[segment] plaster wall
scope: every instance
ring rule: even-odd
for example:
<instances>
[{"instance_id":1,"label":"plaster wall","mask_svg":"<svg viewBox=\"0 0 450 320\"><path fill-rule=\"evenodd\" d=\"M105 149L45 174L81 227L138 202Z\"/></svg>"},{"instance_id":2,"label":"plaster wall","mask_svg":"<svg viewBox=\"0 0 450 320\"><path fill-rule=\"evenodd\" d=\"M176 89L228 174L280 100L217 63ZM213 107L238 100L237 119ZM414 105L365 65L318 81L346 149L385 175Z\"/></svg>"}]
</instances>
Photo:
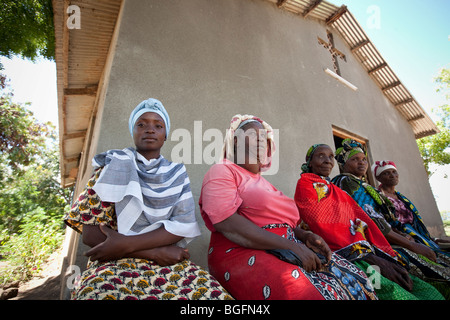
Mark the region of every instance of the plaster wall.
<instances>
[{"instance_id":1,"label":"plaster wall","mask_svg":"<svg viewBox=\"0 0 450 320\"><path fill-rule=\"evenodd\" d=\"M210 129L222 133L223 137L233 115L246 113L257 115L279 130L276 168L265 178L288 196L293 197L296 184L307 149L314 143L326 143L333 147L333 125L368 139L372 158L376 160L390 159L397 163L400 175L399 189L415 203L430 230L436 235L443 232L442 222L432 194L411 127L387 100L338 35L334 33L335 46L347 56L346 62L339 60L342 76L358 88L355 92L323 72L325 68L333 69L330 53L318 43L317 36L325 40L327 27L318 21L306 19L279 9L268 1L252 0L168 0L162 1L126 0L110 73L101 120L100 130L96 142L96 152L133 146L127 123L130 112L139 102L150 97L159 98L169 112L172 124L172 134L163 147L162 155L171 160L180 156L180 143L187 143L187 137L175 137L174 132L190 133L190 156L183 154L191 182L192 191L197 205L204 173L210 168L208 147L213 143L222 146L215 135L210 142L204 134ZM197 218L204 234L190 244L191 259L207 268L207 253L209 234L197 209ZM339 172L336 164L332 176Z\"/></svg>"}]
</instances>

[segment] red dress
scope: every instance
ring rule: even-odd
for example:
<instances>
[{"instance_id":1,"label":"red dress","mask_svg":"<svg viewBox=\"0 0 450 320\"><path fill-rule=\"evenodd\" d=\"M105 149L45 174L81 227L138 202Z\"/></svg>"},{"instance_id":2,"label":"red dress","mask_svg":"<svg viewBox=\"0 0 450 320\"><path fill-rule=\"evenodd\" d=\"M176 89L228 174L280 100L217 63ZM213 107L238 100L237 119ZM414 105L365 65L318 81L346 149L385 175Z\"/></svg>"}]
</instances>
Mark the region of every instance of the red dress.
<instances>
[{"instance_id":1,"label":"red dress","mask_svg":"<svg viewBox=\"0 0 450 320\"><path fill-rule=\"evenodd\" d=\"M379 229L366 213L363 210L347 193L338 187L317 175L310 173L303 173L298 181L294 199L303 221L305 221L313 232L321 236L329 246L331 250L336 251L353 245L357 243L363 243L376 248L395 259L397 255Z\"/></svg>"}]
</instances>

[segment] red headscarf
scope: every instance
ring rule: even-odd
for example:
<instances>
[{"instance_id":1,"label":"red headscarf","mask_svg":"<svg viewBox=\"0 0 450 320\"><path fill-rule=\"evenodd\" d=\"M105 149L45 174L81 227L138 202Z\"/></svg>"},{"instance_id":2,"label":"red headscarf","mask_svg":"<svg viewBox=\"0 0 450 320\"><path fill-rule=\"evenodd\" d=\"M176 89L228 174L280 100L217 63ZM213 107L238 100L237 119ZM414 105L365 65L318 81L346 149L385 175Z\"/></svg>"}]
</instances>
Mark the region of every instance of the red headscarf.
<instances>
[{"instance_id":1,"label":"red headscarf","mask_svg":"<svg viewBox=\"0 0 450 320\"><path fill-rule=\"evenodd\" d=\"M375 177L377 177L384 171L388 169L393 169L397 170L395 163L392 161L386 160L382 160L384 161L376 161L375 164L372 165L372 171Z\"/></svg>"}]
</instances>

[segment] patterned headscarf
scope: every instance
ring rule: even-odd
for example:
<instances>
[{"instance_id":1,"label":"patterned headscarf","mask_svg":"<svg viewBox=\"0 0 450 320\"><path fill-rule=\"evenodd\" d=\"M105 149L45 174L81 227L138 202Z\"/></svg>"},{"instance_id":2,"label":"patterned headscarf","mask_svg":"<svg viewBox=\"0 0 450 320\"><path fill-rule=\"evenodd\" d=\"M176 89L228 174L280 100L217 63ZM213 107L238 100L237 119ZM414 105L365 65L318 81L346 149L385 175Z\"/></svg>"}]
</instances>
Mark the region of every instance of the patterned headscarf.
<instances>
[{"instance_id":1,"label":"patterned headscarf","mask_svg":"<svg viewBox=\"0 0 450 320\"><path fill-rule=\"evenodd\" d=\"M166 110L160 101L156 99L150 98L143 101L138 105L135 108L130 115L129 120L129 130L132 137L133 137L133 129L136 122L142 114L149 112L155 113L161 116L165 124L166 134L167 139L169 134L170 128L170 118Z\"/></svg>"},{"instance_id":2,"label":"patterned headscarf","mask_svg":"<svg viewBox=\"0 0 450 320\"><path fill-rule=\"evenodd\" d=\"M335 154L336 154L335 158L340 166L343 167L348 160L349 159L353 156L359 153L364 153L362 154L366 155L366 153L363 145L360 143L352 139L348 138L349 139L344 139L342 142L342 147L341 147L337 149Z\"/></svg>"},{"instance_id":3,"label":"patterned headscarf","mask_svg":"<svg viewBox=\"0 0 450 320\"><path fill-rule=\"evenodd\" d=\"M382 160L384 161L376 161L375 164L372 165L372 171L375 177L377 177L384 171L388 169L393 169L397 170L395 163L392 161L386 160Z\"/></svg>"},{"instance_id":4,"label":"patterned headscarf","mask_svg":"<svg viewBox=\"0 0 450 320\"><path fill-rule=\"evenodd\" d=\"M325 146L329 146L325 144L315 144L309 148L306 155L305 160L306 162L302 164L301 169L303 173L310 173L311 171L311 167L310 169L309 165L314 153L318 147Z\"/></svg>"},{"instance_id":5,"label":"patterned headscarf","mask_svg":"<svg viewBox=\"0 0 450 320\"><path fill-rule=\"evenodd\" d=\"M275 151L275 147L273 131L272 127L267 123L259 118L252 115L244 115L238 114L232 117L230 124L230 128L226 132L221 159L221 160L226 159L234 163L234 139L236 131L241 128L246 124L250 122L256 121L261 123L267 134L267 138L270 143L270 149L268 145L268 151L266 163L265 162L261 168L261 171L266 171L270 168L271 164L271 158Z\"/></svg>"}]
</instances>

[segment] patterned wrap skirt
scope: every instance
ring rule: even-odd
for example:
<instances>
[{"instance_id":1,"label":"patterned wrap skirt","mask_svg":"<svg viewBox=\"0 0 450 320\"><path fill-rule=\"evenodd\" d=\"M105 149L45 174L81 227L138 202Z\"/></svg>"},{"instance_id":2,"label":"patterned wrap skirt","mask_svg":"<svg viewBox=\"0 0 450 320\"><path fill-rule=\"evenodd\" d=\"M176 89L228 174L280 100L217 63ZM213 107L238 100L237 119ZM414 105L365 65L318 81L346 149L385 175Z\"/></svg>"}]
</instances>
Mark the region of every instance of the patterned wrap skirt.
<instances>
[{"instance_id":1,"label":"patterned wrap skirt","mask_svg":"<svg viewBox=\"0 0 450 320\"><path fill-rule=\"evenodd\" d=\"M183 261L174 265L162 267L152 261L130 258L102 263L90 262L86 271L84 271L71 292L71 300L229 300L233 299L209 273L188 260Z\"/></svg>"},{"instance_id":2,"label":"patterned wrap skirt","mask_svg":"<svg viewBox=\"0 0 450 320\"><path fill-rule=\"evenodd\" d=\"M306 272L299 266L281 260L274 255L262 250L244 248L230 241L218 232L212 232L208 256L209 271L236 300L262 300L266 299L277 300L354 300L377 299L372 284L363 271L359 269L353 264L333 252L332 260L323 271ZM288 239L299 242L290 227L286 225L270 225L263 227L268 231L272 232Z\"/></svg>"}]
</instances>

